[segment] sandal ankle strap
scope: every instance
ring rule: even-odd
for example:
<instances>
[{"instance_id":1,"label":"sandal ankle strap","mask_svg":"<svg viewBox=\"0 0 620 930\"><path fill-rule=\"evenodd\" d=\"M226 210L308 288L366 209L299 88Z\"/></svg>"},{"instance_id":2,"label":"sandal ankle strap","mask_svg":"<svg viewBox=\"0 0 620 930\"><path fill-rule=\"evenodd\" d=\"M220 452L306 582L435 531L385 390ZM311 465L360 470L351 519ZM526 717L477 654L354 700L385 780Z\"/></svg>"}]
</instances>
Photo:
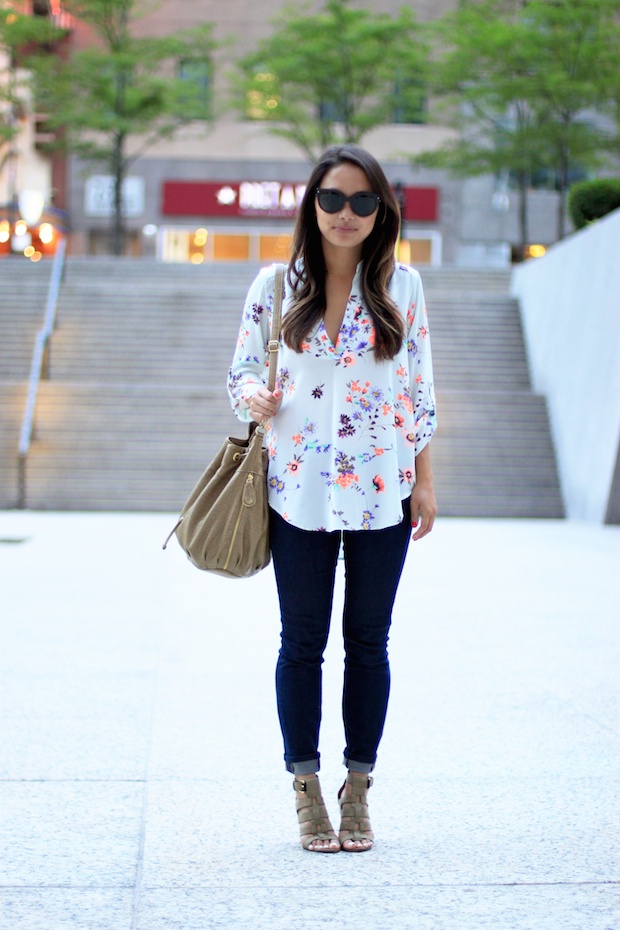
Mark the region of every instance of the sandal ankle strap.
<instances>
[{"instance_id":1,"label":"sandal ankle strap","mask_svg":"<svg viewBox=\"0 0 620 930\"><path fill-rule=\"evenodd\" d=\"M374 781L373 777L365 773L361 773L353 771L349 771L347 777L346 782L351 785L363 790L368 790L373 785ZM366 781L366 785L362 783Z\"/></svg>"}]
</instances>

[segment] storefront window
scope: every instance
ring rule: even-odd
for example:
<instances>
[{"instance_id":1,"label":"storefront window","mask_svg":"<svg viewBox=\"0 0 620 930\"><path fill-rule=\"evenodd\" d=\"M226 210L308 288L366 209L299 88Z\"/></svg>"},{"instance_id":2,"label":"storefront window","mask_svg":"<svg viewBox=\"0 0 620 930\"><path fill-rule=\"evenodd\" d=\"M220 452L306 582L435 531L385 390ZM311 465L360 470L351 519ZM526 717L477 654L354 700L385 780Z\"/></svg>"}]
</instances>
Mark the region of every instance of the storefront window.
<instances>
[{"instance_id":1,"label":"storefront window","mask_svg":"<svg viewBox=\"0 0 620 930\"><path fill-rule=\"evenodd\" d=\"M160 260L168 262L191 262L197 265L203 262L248 261L255 261L267 263L275 261L288 261L290 253L291 239L290 233L274 234L251 229L241 232L225 229L209 229L203 227L196 229L162 228L157 252Z\"/></svg>"},{"instance_id":2,"label":"storefront window","mask_svg":"<svg viewBox=\"0 0 620 930\"><path fill-rule=\"evenodd\" d=\"M259 260L262 262L288 262L290 257L292 237L288 235L261 235L259 238Z\"/></svg>"},{"instance_id":3,"label":"storefront window","mask_svg":"<svg viewBox=\"0 0 620 930\"><path fill-rule=\"evenodd\" d=\"M407 238L402 239L398 244L396 252L397 258L400 262L414 266L439 266L441 262L441 251L442 241L440 233L434 231L427 234L420 233L419 235L409 233Z\"/></svg>"},{"instance_id":4,"label":"storefront window","mask_svg":"<svg viewBox=\"0 0 620 930\"><path fill-rule=\"evenodd\" d=\"M250 239L249 235L239 234L212 233L213 253L213 261L248 261L250 258Z\"/></svg>"},{"instance_id":5,"label":"storefront window","mask_svg":"<svg viewBox=\"0 0 620 930\"><path fill-rule=\"evenodd\" d=\"M292 232L269 233L259 229L248 229L241 232L230 229L198 227L194 229L164 228L159 231L158 258L166 262L189 262L196 264L215 262L242 262L251 261L266 264L273 262L288 262L291 254ZM425 233L409 232L407 238L400 241L396 252L399 262L415 265L439 265L441 261L441 234L435 231Z\"/></svg>"}]
</instances>

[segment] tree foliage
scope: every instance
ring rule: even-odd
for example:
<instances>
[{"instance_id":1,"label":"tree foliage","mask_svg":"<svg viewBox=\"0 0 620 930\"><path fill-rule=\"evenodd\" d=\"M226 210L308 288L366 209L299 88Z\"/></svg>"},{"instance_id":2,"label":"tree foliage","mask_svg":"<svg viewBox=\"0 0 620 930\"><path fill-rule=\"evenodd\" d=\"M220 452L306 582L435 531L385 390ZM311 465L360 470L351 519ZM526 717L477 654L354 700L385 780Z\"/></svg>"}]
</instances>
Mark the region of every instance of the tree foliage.
<instances>
[{"instance_id":1,"label":"tree foliage","mask_svg":"<svg viewBox=\"0 0 620 930\"><path fill-rule=\"evenodd\" d=\"M433 92L449 109L451 122L461 130L461 137L434 153L427 153L418 160L427 165L446 167L460 176L511 171L521 192L521 236L524 244L527 237L526 194L532 174L543 167L554 171L559 192L558 238L564 234L565 193L568 187L571 165L591 169L600 164L603 153L613 147L614 132L601 116L611 103L620 47L619 24L620 0L530 0L526 3L509 0L467 0L438 24L435 33L437 45L431 80Z\"/></svg>"},{"instance_id":2,"label":"tree foliage","mask_svg":"<svg viewBox=\"0 0 620 930\"><path fill-rule=\"evenodd\" d=\"M21 66L27 53L37 46L53 42L59 34L47 19L35 18L20 12L7 2L0 2L0 168L7 159L7 150L19 131L19 118L26 110L29 104L29 82L27 74Z\"/></svg>"},{"instance_id":3,"label":"tree foliage","mask_svg":"<svg viewBox=\"0 0 620 930\"><path fill-rule=\"evenodd\" d=\"M419 121L423 111L425 92L423 79L426 50L411 10L405 7L397 17L352 8L349 0L329 0L318 14L300 14L296 8L289 8L275 21L272 35L240 63L242 75L238 85L238 105L246 117L267 120L274 133L294 143L313 161L326 146L341 141L357 143L372 128L393 121L395 112L399 111L412 121Z\"/></svg>"},{"instance_id":4,"label":"tree foliage","mask_svg":"<svg viewBox=\"0 0 620 930\"><path fill-rule=\"evenodd\" d=\"M209 121L211 115L207 84L212 52L215 46L209 24L162 38L135 35L134 25L146 7L136 0L69 0L64 7L91 27L94 42L88 48L76 51L67 59L41 56L33 63L37 76L37 95L40 110L46 113L49 127L58 130L60 142L66 150L105 165L114 177L115 203L112 243L115 254L123 252L125 227L122 205L122 187L129 165L157 141L174 133L180 126L196 120ZM140 144L130 152L129 139L140 138ZM195 79L201 70L206 80Z\"/></svg>"},{"instance_id":5,"label":"tree foliage","mask_svg":"<svg viewBox=\"0 0 620 930\"><path fill-rule=\"evenodd\" d=\"M580 182L572 185L569 192L568 207L571 218L576 229L580 229L592 222L620 208L620 178L601 178L593 180Z\"/></svg>"}]
</instances>

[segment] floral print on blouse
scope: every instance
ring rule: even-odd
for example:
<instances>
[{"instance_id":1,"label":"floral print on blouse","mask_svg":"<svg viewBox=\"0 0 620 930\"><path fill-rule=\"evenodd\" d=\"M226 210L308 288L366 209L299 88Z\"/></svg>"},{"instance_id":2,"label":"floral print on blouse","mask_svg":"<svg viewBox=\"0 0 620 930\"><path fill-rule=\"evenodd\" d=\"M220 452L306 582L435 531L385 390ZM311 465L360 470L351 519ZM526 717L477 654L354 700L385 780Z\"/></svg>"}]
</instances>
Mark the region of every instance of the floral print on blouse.
<instances>
[{"instance_id":1,"label":"floral print on blouse","mask_svg":"<svg viewBox=\"0 0 620 930\"><path fill-rule=\"evenodd\" d=\"M337 342L333 345L321 320L309 334L299 354L279 341L277 385L283 393L282 406L270 422L265 439L269 457L268 485L269 505L291 524L305 530L373 530L402 522L402 500L410 495L415 482L415 457L428 443L436 427L436 417L429 330L420 275L414 269L397 263L389 291L406 320L406 337L398 354L390 361L374 360L374 322L361 301L361 263L356 272ZM249 289L236 348L229 374L228 389L234 410L241 421L250 421L249 402L259 385L266 384L268 373L267 345L271 322L275 268L263 268ZM282 314L291 300L287 282Z\"/></svg>"}]
</instances>

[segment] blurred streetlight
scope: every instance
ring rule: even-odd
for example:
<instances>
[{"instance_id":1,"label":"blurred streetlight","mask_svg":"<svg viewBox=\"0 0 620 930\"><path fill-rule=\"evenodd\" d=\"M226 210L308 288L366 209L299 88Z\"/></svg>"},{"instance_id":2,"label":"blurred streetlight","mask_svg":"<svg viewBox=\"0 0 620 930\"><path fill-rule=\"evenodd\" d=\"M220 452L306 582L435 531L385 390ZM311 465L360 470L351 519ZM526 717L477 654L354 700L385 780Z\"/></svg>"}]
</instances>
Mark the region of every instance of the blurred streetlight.
<instances>
[{"instance_id":1,"label":"blurred streetlight","mask_svg":"<svg viewBox=\"0 0 620 930\"><path fill-rule=\"evenodd\" d=\"M45 201L45 197L42 191L36 190L22 190L18 195L18 206L20 215L29 228L36 226L41 218L44 209Z\"/></svg>"}]
</instances>

